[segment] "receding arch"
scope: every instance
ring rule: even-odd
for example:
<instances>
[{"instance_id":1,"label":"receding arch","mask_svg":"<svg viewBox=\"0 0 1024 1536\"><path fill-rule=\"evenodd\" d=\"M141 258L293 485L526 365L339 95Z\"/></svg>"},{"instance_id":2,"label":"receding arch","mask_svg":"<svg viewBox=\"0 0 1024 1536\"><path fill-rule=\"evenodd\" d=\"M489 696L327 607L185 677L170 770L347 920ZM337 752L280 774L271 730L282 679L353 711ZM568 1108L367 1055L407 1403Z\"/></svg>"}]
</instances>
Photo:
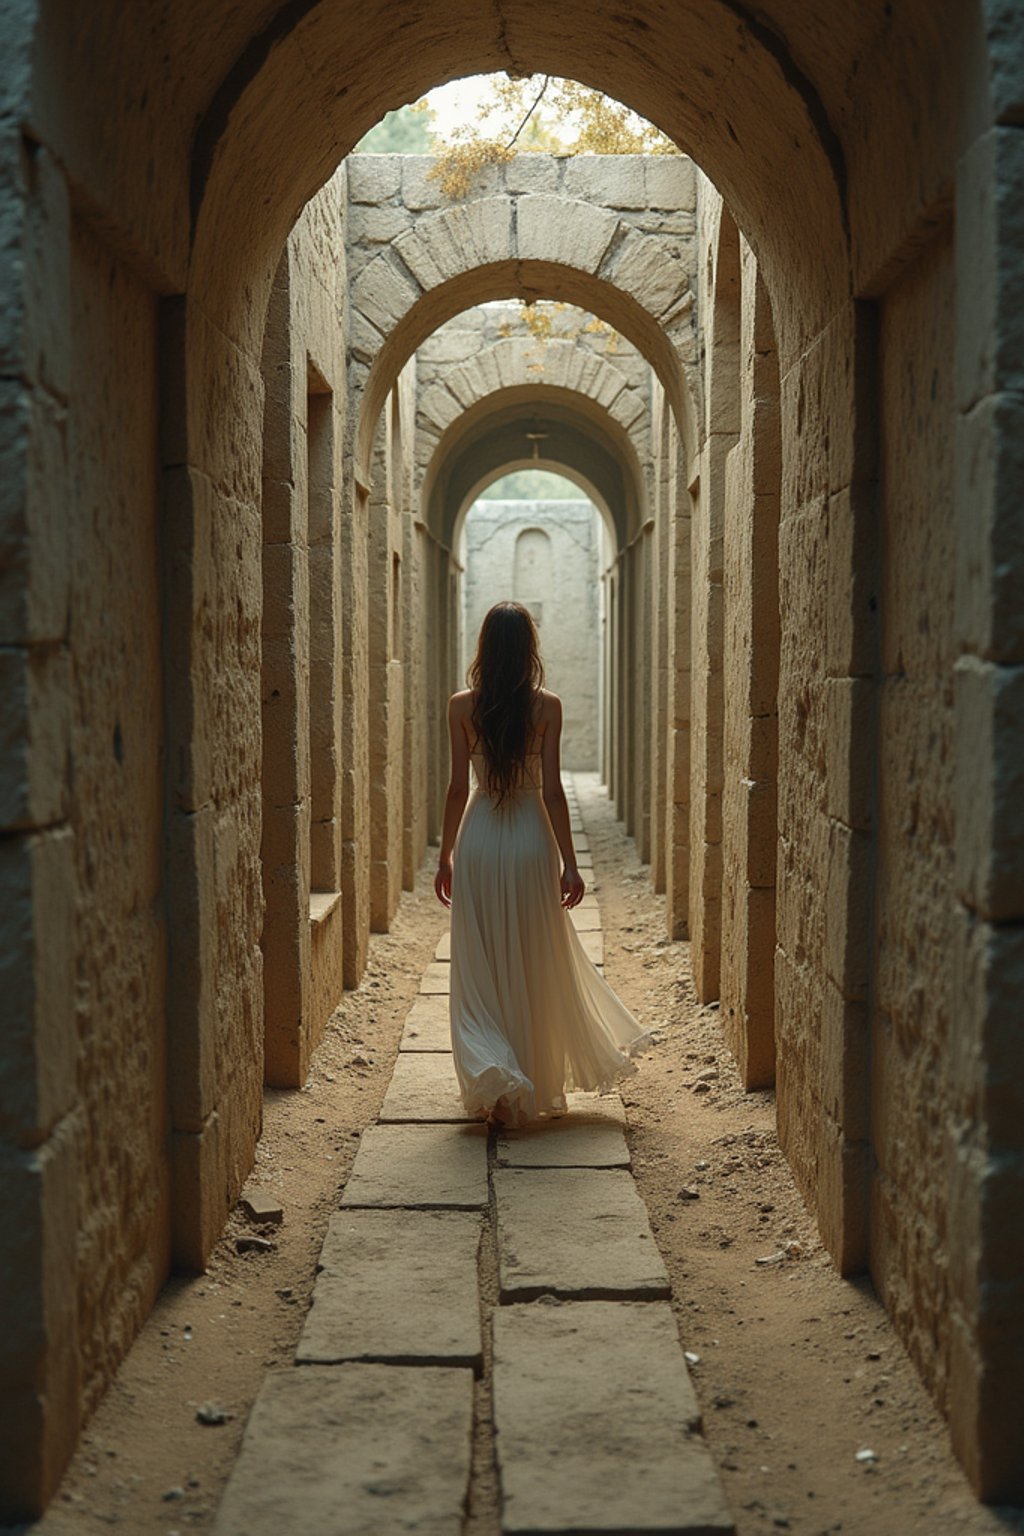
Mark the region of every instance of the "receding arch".
<instances>
[{"instance_id":1,"label":"receding arch","mask_svg":"<svg viewBox=\"0 0 1024 1536\"><path fill-rule=\"evenodd\" d=\"M353 288L353 350L366 369L354 446L356 479L366 485L375 425L388 394L407 360L430 334L464 308L494 300L550 298L573 304L600 316L628 338L651 363L663 385L687 447L693 451L697 440L696 423L682 360L691 326L692 293L687 265L670 241L653 247L612 212L585 202L545 196L505 196L484 198L425 217L362 271Z\"/></svg>"}]
</instances>

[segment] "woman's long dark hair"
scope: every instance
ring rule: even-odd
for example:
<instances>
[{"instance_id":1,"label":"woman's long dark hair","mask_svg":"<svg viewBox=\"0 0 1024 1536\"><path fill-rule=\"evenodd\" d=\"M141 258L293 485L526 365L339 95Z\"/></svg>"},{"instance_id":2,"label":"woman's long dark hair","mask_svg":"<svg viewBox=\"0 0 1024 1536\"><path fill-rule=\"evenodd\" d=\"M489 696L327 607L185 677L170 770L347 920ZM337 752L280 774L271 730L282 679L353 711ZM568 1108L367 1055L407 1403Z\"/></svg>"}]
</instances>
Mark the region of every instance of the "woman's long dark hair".
<instances>
[{"instance_id":1,"label":"woman's long dark hair","mask_svg":"<svg viewBox=\"0 0 1024 1536\"><path fill-rule=\"evenodd\" d=\"M481 625L476 654L466 678L476 697L471 717L479 748L485 757L491 791L496 791L499 805L521 780L534 729L534 702L545 680L534 622L528 610L518 602L504 600L491 607Z\"/></svg>"}]
</instances>

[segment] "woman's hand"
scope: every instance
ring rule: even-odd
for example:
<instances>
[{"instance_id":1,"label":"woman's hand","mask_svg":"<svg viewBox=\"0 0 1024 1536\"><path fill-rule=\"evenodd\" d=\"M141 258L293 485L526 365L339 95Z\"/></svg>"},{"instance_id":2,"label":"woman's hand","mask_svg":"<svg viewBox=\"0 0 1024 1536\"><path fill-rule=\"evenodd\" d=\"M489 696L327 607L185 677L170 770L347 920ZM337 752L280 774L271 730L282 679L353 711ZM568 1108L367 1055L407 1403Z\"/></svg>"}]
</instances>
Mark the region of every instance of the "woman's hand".
<instances>
[{"instance_id":1,"label":"woman's hand","mask_svg":"<svg viewBox=\"0 0 1024 1536\"><path fill-rule=\"evenodd\" d=\"M436 894L440 902L447 908L451 908L451 896L452 866L451 859L439 861L434 884Z\"/></svg>"},{"instance_id":2,"label":"woman's hand","mask_svg":"<svg viewBox=\"0 0 1024 1536\"><path fill-rule=\"evenodd\" d=\"M577 869L571 866L565 866L561 879L561 903L564 908L569 909L573 908L579 904L585 892L584 882Z\"/></svg>"}]
</instances>

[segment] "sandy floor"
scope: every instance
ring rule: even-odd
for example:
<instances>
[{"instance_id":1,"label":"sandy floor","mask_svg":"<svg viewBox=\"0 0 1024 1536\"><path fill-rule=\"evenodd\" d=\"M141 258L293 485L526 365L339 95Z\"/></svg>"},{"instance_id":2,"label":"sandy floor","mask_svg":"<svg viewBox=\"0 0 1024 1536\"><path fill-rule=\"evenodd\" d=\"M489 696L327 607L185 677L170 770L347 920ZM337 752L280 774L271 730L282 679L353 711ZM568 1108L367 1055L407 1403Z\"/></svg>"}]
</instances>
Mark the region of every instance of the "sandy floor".
<instances>
[{"instance_id":1,"label":"sandy floor","mask_svg":"<svg viewBox=\"0 0 1024 1536\"><path fill-rule=\"evenodd\" d=\"M657 1026L661 1039L625 1086L635 1169L672 1282L683 1345L699 1357L692 1368L708 1435L740 1536L787 1530L855 1536L927 1536L1024 1531L1024 1513L988 1511L975 1503L948 1448L945 1429L866 1281L842 1282L832 1270L775 1142L773 1096L744 1094L719 1037L715 1008L697 1007L689 978L687 945L664 940L662 904L602 792L579 785L603 910L607 978L646 1026ZM328 1217L351 1165L360 1131L376 1117L391 1070L404 1017L445 922L426 869L403 901L391 934L373 938L367 977L336 1013L303 1092L267 1094L264 1134L253 1180L281 1201L284 1223L260 1228L235 1213L204 1277L170 1283L89 1425L51 1511L31 1531L56 1536L115 1526L138 1536L208 1531L250 1407L266 1369L287 1363L300 1330ZM497 1530L486 1436L480 1436L471 1525L475 1536ZM237 1252L239 1237L264 1236L269 1250ZM207 1406L225 1411L223 1423L201 1424L196 1412Z\"/></svg>"}]
</instances>

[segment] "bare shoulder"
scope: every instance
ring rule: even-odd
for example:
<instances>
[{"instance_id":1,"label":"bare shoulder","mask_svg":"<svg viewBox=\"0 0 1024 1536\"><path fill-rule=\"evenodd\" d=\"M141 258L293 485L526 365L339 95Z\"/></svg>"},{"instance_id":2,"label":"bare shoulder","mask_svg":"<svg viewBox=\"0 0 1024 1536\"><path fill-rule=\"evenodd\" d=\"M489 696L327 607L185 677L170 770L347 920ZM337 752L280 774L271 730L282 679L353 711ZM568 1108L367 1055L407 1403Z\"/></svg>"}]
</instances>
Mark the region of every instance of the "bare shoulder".
<instances>
[{"instance_id":1,"label":"bare shoulder","mask_svg":"<svg viewBox=\"0 0 1024 1536\"><path fill-rule=\"evenodd\" d=\"M546 729L548 725L560 722L562 717L562 702L558 695L546 689L540 689L540 709L538 719L538 726L542 731Z\"/></svg>"},{"instance_id":2,"label":"bare shoulder","mask_svg":"<svg viewBox=\"0 0 1024 1536\"><path fill-rule=\"evenodd\" d=\"M452 694L449 699L448 706L449 715L454 718L461 719L468 719L472 709L472 692L468 688Z\"/></svg>"}]
</instances>

